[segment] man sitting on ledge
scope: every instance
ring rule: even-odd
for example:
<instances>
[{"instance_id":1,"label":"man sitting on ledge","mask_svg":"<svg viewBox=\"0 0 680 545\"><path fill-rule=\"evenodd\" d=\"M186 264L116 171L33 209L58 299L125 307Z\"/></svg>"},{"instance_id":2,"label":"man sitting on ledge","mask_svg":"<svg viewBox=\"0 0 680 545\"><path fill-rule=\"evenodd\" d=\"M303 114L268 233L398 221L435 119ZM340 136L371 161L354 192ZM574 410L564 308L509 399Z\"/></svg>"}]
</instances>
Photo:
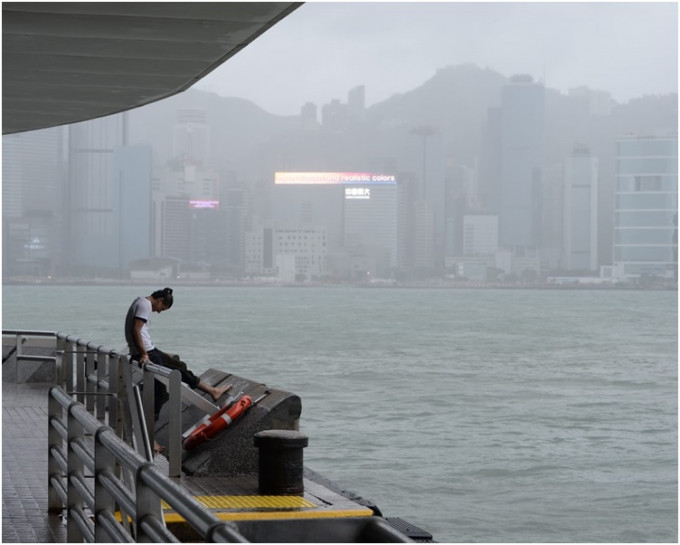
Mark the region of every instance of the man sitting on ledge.
<instances>
[{"instance_id":1,"label":"man sitting on ledge","mask_svg":"<svg viewBox=\"0 0 680 545\"><path fill-rule=\"evenodd\" d=\"M155 347L150 337L149 328L152 312L160 313L171 308L173 301L173 290L167 287L162 290L158 290L146 297L139 296L132 303L127 314L125 324L125 335L131 359L142 364L149 362L172 369L178 369L181 374L181 380L193 389L197 388L210 394L214 401L218 401L221 396L231 389L231 383L221 387L212 386L203 381L187 368L186 364L180 360L179 356L166 353ZM154 381L155 385L154 398L154 418L157 419L161 408L168 398L168 394L164 384L158 381ZM156 442L154 448L154 452L162 452L162 447Z\"/></svg>"}]
</instances>

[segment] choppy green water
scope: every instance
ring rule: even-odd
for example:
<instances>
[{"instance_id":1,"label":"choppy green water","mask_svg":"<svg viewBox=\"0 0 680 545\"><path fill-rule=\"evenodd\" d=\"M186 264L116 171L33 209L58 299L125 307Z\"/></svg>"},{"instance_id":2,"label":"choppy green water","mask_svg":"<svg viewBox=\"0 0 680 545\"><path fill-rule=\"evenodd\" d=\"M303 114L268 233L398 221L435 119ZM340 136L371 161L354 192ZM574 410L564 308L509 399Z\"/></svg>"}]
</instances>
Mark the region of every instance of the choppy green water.
<instances>
[{"instance_id":1,"label":"choppy green water","mask_svg":"<svg viewBox=\"0 0 680 545\"><path fill-rule=\"evenodd\" d=\"M206 288L176 286L174 308L153 318L151 333L158 347L181 354L196 371L214 367L297 393L304 403L300 429L310 437L304 463L345 487L373 500L387 516L400 516L428 530L442 542L677 542L677 294L672 292L308 288ZM124 347L123 322L127 307L136 295L148 295L156 287L3 286L3 328L59 330L117 349Z\"/></svg>"}]
</instances>

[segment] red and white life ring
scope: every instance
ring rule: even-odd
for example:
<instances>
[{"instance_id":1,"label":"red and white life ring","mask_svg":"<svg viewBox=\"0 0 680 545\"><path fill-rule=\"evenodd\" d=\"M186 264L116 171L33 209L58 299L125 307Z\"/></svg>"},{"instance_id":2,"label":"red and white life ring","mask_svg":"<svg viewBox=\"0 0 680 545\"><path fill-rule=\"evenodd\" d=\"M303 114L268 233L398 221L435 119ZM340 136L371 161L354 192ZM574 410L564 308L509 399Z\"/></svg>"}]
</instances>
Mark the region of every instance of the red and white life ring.
<instances>
[{"instance_id":1,"label":"red and white life ring","mask_svg":"<svg viewBox=\"0 0 680 545\"><path fill-rule=\"evenodd\" d=\"M194 430L191 433L183 442L184 449L189 450L195 448L221 431L225 429L244 414L253 404L252 398L248 395L244 395L231 406L222 408L211 416Z\"/></svg>"}]
</instances>

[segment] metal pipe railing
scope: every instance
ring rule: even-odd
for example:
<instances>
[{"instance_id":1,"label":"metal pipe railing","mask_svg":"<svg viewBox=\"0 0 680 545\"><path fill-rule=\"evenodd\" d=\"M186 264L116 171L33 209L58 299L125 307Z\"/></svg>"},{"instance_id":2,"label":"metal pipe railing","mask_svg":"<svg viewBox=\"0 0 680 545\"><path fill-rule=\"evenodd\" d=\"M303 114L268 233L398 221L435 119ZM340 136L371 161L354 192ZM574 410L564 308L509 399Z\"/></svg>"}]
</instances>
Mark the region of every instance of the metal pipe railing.
<instances>
[{"instance_id":1,"label":"metal pipe railing","mask_svg":"<svg viewBox=\"0 0 680 545\"><path fill-rule=\"evenodd\" d=\"M51 429L58 430L65 410L67 423L67 473L66 508L74 524L68 527L68 539L92 541L105 537L118 542L123 538L121 531L123 527L115 518L114 505L120 505L133 520L136 541L171 542L176 541L175 537L164 525L161 507L161 499L183 517L192 528L204 539L234 542L247 542L232 523L220 520L208 511L167 476L162 473L155 464L145 459L115 434L114 430L93 416L82 403L75 401L62 388L54 386L49 390L50 408L49 420ZM87 434L94 443L94 492L90 491L83 476L83 470L89 463L84 461L90 456L90 452L84 453L81 447ZM134 492L125 488L115 476L115 464L119 464L136 475ZM85 513L85 509L89 509L94 513L96 521L103 521L100 525L93 523Z\"/></svg>"},{"instance_id":2,"label":"metal pipe railing","mask_svg":"<svg viewBox=\"0 0 680 545\"><path fill-rule=\"evenodd\" d=\"M159 497L166 494L174 508L208 540L245 542L232 523L224 524L173 482L154 465L150 446L153 442L153 387L144 388L144 403L133 380L133 364L128 356L67 334L42 331L3 330L3 336L12 336L15 340L14 351L18 361L46 361L55 363L57 387L53 387L48 398L48 509L60 512L65 506L68 519L67 540L132 541L133 533L143 535L145 540L171 541L175 538L164 527ZM150 385L161 376L169 389L169 477L181 476L181 399L184 394L179 371L148 363L142 366L142 381ZM54 356L23 354L21 348L31 336L55 338ZM114 516L116 505L119 509L120 521ZM134 528L129 528L128 517L135 522ZM131 452L136 458L130 463Z\"/></svg>"}]
</instances>

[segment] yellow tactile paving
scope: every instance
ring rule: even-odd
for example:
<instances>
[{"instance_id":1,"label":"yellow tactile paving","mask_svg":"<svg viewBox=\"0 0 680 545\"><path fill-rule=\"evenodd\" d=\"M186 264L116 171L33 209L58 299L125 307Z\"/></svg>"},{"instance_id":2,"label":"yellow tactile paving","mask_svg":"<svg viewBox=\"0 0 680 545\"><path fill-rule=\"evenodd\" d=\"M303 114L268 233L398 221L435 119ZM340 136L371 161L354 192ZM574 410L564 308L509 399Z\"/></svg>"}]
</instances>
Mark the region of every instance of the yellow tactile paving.
<instances>
[{"instance_id":1,"label":"yellow tactile paving","mask_svg":"<svg viewBox=\"0 0 680 545\"><path fill-rule=\"evenodd\" d=\"M279 496L242 495L238 496L194 496L194 499L212 511L215 516L222 520L292 519L328 518L345 517L366 517L374 514L371 509L359 507L351 509L332 509L322 508L300 496ZM171 507L164 502L161 502L166 522L171 523L184 521L182 516L172 511Z\"/></svg>"},{"instance_id":2,"label":"yellow tactile paving","mask_svg":"<svg viewBox=\"0 0 680 545\"><path fill-rule=\"evenodd\" d=\"M314 508L318 506L299 496L263 496L259 495L249 496L232 496L221 495L217 496L194 496L194 499L206 507L212 509L295 509ZM162 507L165 511L171 509L169 505L162 501Z\"/></svg>"},{"instance_id":3,"label":"yellow tactile paving","mask_svg":"<svg viewBox=\"0 0 680 545\"><path fill-rule=\"evenodd\" d=\"M300 519L333 518L362 517L369 517L374 514L372 510L368 509L357 509L355 510L324 510L302 511L297 512L293 511L241 512L224 512L214 511L213 513L218 519L235 521L242 520ZM165 513L164 518L167 523L183 522L184 518L180 515L176 513Z\"/></svg>"}]
</instances>

